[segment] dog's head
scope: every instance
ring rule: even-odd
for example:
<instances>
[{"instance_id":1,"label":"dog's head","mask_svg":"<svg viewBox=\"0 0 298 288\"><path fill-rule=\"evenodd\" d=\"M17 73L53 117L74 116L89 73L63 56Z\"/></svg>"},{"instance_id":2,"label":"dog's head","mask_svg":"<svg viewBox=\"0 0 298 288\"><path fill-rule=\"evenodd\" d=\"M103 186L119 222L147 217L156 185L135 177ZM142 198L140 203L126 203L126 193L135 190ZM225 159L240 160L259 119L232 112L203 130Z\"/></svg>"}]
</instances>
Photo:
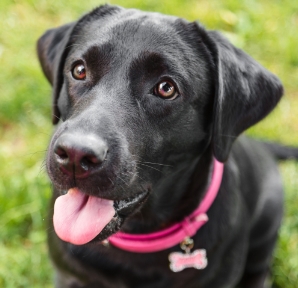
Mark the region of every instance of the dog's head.
<instances>
[{"instance_id":1,"label":"dog's head","mask_svg":"<svg viewBox=\"0 0 298 288\"><path fill-rule=\"evenodd\" d=\"M233 46L217 32L207 31L198 24L174 17L105 5L86 15L78 21L46 32L38 41L38 54L44 73L53 87L53 123L61 122L52 138L47 155L47 167L49 175L59 195L70 191L56 200L54 220L56 232L62 239L75 244L84 244L99 234L99 238L104 238L119 229L123 219L135 211L149 197L152 205L162 198L170 204L178 202L187 185L194 168L205 151L212 149L215 158L222 162L226 161L233 142L240 133L266 116L278 102L282 94L282 87L278 79L242 51ZM172 188L172 193L162 192Z\"/></svg>"}]
</instances>

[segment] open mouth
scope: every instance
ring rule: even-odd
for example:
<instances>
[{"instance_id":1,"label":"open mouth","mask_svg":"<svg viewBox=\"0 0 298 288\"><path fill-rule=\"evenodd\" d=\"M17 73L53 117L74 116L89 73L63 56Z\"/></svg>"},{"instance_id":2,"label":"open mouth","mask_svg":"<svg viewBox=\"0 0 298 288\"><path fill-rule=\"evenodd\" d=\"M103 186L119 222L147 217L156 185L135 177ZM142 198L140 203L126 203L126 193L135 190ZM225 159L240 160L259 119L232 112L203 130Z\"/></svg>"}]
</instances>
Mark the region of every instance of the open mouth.
<instances>
[{"instance_id":1,"label":"open mouth","mask_svg":"<svg viewBox=\"0 0 298 288\"><path fill-rule=\"evenodd\" d=\"M149 194L147 190L140 193L132 197L122 200L110 200L88 195L82 192L77 188L70 188L66 194L57 198L54 207L54 214L53 219L55 232L63 241L78 245L82 245L94 240L101 241L105 239L119 230L125 218L138 209L146 200Z\"/></svg>"}]
</instances>

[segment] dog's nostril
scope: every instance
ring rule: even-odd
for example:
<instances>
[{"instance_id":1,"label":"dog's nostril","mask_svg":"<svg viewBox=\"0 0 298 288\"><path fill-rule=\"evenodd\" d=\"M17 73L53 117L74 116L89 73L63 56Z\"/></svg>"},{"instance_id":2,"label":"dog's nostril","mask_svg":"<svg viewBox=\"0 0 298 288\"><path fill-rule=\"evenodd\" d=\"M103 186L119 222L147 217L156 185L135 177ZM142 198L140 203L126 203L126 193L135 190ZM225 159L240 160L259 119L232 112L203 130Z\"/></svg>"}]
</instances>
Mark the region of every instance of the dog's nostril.
<instances>
[{"instance_id":1,"label":"dog's nostril","mask_svg":"<svg viewBox=\"0 0 298 288\"><path fill-rule=\"evenodd\" d=\"M66 151L62 148L60 147L56 147L54 151L56 155L58 155L60 159L65 160L69 158L69 156Z\"/></svg>"},{"instance_id":2,"label":"dog's nostril","mask_svg":"<svg viewBox=\"0 0 298 288\"><path fill-rule=\"evenodd\" d=\"M87 155L83 157L80 162L82 168L86 171L88 171L91 167L96 166L102 163L102 160L97 157L95 156L97 155Z\"/></svg>"}]
</instances>

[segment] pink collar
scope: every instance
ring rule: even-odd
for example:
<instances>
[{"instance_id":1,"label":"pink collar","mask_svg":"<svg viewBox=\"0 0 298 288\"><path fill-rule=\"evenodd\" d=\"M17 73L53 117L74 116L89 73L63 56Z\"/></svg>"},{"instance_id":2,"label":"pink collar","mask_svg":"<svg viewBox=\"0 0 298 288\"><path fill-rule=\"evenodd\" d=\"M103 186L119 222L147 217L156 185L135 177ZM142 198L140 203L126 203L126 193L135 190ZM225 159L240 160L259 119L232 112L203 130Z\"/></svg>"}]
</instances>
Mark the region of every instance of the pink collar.
<instances>
[{"instance_id":1,"label":"pink collar","mask_svg":"<svg viewBox=\"0 0 298 288\"><path fill-rule=\"evenodd\" d=\"M160 251L174 246L182 242L185 238L194 236L199 229L208 221L208 217L206 213L212 204L217 195L222 179L224 165L216 160L214 160L214 167L211 182L204 198L197 209L190 215L186 217L180 222L173 225L161 231L148 234L130 234L119 232L109 237L108 240L112 245L126 251L141 253L147 253Z\"/></svg>"}]
</instances>

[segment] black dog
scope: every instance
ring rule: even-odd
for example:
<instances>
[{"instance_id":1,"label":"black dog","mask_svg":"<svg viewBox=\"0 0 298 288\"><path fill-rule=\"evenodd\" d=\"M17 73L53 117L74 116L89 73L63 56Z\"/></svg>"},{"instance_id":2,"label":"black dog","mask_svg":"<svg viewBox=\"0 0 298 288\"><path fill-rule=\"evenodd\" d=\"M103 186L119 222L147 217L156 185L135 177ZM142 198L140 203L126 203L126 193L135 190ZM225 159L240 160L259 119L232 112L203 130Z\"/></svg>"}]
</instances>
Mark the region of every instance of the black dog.
<instances>
[{"instance_id":1,"label":"black dog","mask_svg":"<svg viewBox=\"0 0 298 288\"><path fill-rule=\"evenodd\" d=\"M279 80L242 51L236 48L217 32L207 31L197 23L190 23L180 18L105 5L84 16L78 21L46 32L38 41L38 54L44 72L53 87L53 123L61 121L50 143L47 158L47 170L54 187L53 203L55 232L50 228L49 239L50 252L56 269L56 287L205 287L209 288L230 287L264 287L282 215L282 185L273 156L263 145L239 135L264 117L275 107L282 95L283 89ZM192 238L195 249L205 249L208 260L207 266L200 269L191 268L175 273L169 269L168 255L174 251L182 251L178 244L158 252L146 253L129 252L102 241L120 230L130 234L146 234L159 231L181 221L195 210L204 198L209 186L215 159L224 164L223 178L216 198L207 213L209 221L198 230Z\"/></svg>"}]
</instances>

